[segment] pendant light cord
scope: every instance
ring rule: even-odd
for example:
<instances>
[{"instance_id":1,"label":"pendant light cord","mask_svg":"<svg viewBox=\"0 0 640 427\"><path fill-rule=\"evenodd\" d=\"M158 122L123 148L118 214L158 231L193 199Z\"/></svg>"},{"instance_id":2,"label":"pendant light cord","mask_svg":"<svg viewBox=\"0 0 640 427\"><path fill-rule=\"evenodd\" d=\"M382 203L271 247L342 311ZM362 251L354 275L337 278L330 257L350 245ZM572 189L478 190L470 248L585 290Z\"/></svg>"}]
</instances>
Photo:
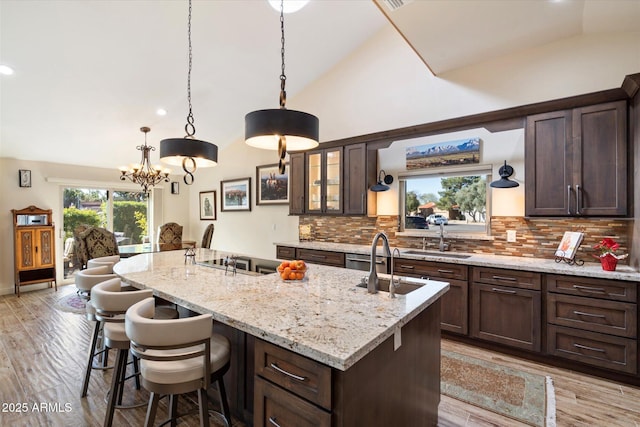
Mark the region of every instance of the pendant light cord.
<instances>
[{"instance_id":1,"label":"pendant light cord","mask_svg":"<svg viewBox=\"0 0 640 427\"><path fill-rule=\"evenodd\" d=\"M191 0L189 0L188 17L188 74L187 85L188 107L187 123L185 126L186 137L193 137L195 133L194 119L192 111L191 92L191 83L192 61L192 50L191 31L192 9L192 4Z\"/></svg>"},{"instance_id":2,"label":"pendant light cord","mask_svg":"<svg viewBox=\"0 0 640 427\"><path fill-rule=\"evenodd\" d=\"M281 73L280 77L281 83L281 87L280 98L279 103L281 108L285 108L286 100L286 96L285 85L286 81L285 68L285 46L284 23L284 0L281 0L280 16L281 38Z\"/></svg>"}]
</instances>

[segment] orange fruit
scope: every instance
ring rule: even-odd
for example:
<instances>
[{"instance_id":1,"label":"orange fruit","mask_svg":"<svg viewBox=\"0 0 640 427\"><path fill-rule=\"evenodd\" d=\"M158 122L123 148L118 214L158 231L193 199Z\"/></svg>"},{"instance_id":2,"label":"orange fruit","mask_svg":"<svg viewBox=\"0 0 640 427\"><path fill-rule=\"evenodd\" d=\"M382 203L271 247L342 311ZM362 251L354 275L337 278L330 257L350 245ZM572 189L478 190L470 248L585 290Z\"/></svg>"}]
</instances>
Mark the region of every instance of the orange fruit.
<instances>
[{"instance_id":1,"label":"orange fruit","mask_svg":"<svg viewBox=\"0 0 640 427\"><path fill-rule=\"evenodd\" d=\"M296 280L297 274L296 272L291 272L289 275L289 280Z\"/></svg>"},{"instance_id":2,"label":"orange fruit","mask_svg":"<svg viewBox=\"0 0 640 427\"><path fill-rule=\"evenodd\" d=\"M299 280L303 279L304 277L304 273L300 272L296 273L296 279Z\"/></svg>"}]
</instances>

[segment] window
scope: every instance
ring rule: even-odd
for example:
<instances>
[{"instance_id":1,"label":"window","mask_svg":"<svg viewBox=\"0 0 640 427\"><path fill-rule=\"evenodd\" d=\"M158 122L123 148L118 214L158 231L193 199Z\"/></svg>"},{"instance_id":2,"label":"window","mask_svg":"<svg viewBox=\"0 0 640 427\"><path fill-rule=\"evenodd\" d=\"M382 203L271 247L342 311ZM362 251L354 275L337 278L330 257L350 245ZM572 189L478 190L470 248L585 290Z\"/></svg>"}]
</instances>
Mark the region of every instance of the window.
<instances>
[{"instance_id":1,"label":"window","mask_svg":"<svg viewBox=\"0 0 640 427\"><path fill-rule=\"evenodd\" d=\"M448 232L463 233L488 233L487 219L489 219L487 182L491 179L490 170L485 168L466 170L462 172L440 172L416 175L410 175L400 176L400 199L402 230L426 228L414 225L426 222L430 230L439 230L441 224L446 227Z\"/></svg>"}]
</instances>

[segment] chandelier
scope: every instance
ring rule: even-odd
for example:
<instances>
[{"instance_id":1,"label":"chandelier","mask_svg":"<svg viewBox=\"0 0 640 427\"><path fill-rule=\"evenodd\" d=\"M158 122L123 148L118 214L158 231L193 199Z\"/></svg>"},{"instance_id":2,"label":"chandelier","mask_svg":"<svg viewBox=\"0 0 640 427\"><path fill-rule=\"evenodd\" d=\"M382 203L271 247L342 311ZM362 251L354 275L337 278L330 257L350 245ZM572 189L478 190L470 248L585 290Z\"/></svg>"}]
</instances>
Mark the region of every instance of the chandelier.
<instances>
[{"instance_id":1,"label":"chandelier","mask_svg":"<svg viewBox=\"0 0 640 427\"><path fill-rule=\"evenodd\" d=\"M319 145L319 121L317 117L309 113L286 109L286 94L285 85L286 81L285 68L284 5L284 0L280 1L281 63L279 109L267 109L250 112L245 117L245 144L257 148L278 150L280 174L285 172L285 158L287 151L300 151L314 148Z\"/></svg>"},{"instance_id":2,"label":"chandelier","mask_svg":"<svg viewBox=\"0 0 640 427\"><path fill-rule=\"evenodd\" d=\"M152 165L150 161L150 151L155 151L155 147L147 145L147 133L151 131L149 127L141 127L140 129L145 135L145 140L144 145L137 146L136 149L142 151L141 163L131 165L128 167L120 167L121 174L120 179L124 181L128 178L132 182L141 185L144 193L148 194L150 188L163 181L168 183L170 170Z\"/></svg>"}]
</instances>

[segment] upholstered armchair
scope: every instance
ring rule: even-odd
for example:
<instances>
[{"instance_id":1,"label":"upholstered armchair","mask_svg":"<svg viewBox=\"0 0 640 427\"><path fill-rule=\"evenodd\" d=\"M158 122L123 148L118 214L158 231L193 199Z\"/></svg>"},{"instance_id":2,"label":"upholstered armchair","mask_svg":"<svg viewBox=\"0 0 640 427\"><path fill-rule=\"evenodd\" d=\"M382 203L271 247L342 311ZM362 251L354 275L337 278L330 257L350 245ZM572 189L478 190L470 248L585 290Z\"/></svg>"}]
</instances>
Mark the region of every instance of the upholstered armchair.
<instances>
[{"instance_id":1,"label":"upholstered armchair","mask_svg":"<svg viewBox=\"0 0 640 427\"><path fill-rule=\"evenodd\" d=\"M115 236L112 232L100 227L80 226L76 228L75 239L77 256L81 266L85 267L89 259L115 255L119 255L119 250Z\"/></svg>"},{"instance_id":2,"label":"upholstered armchair","mask_svg":"<svg viewBox=\"0 0 640 427\"><path fill-rule=\"evenodd\" d=\"M183 226L180 225L174 222L170 222L164 224L159 227L157 243L162 244L182 244L182 238Z\"/></svg>"}]
</instances>

